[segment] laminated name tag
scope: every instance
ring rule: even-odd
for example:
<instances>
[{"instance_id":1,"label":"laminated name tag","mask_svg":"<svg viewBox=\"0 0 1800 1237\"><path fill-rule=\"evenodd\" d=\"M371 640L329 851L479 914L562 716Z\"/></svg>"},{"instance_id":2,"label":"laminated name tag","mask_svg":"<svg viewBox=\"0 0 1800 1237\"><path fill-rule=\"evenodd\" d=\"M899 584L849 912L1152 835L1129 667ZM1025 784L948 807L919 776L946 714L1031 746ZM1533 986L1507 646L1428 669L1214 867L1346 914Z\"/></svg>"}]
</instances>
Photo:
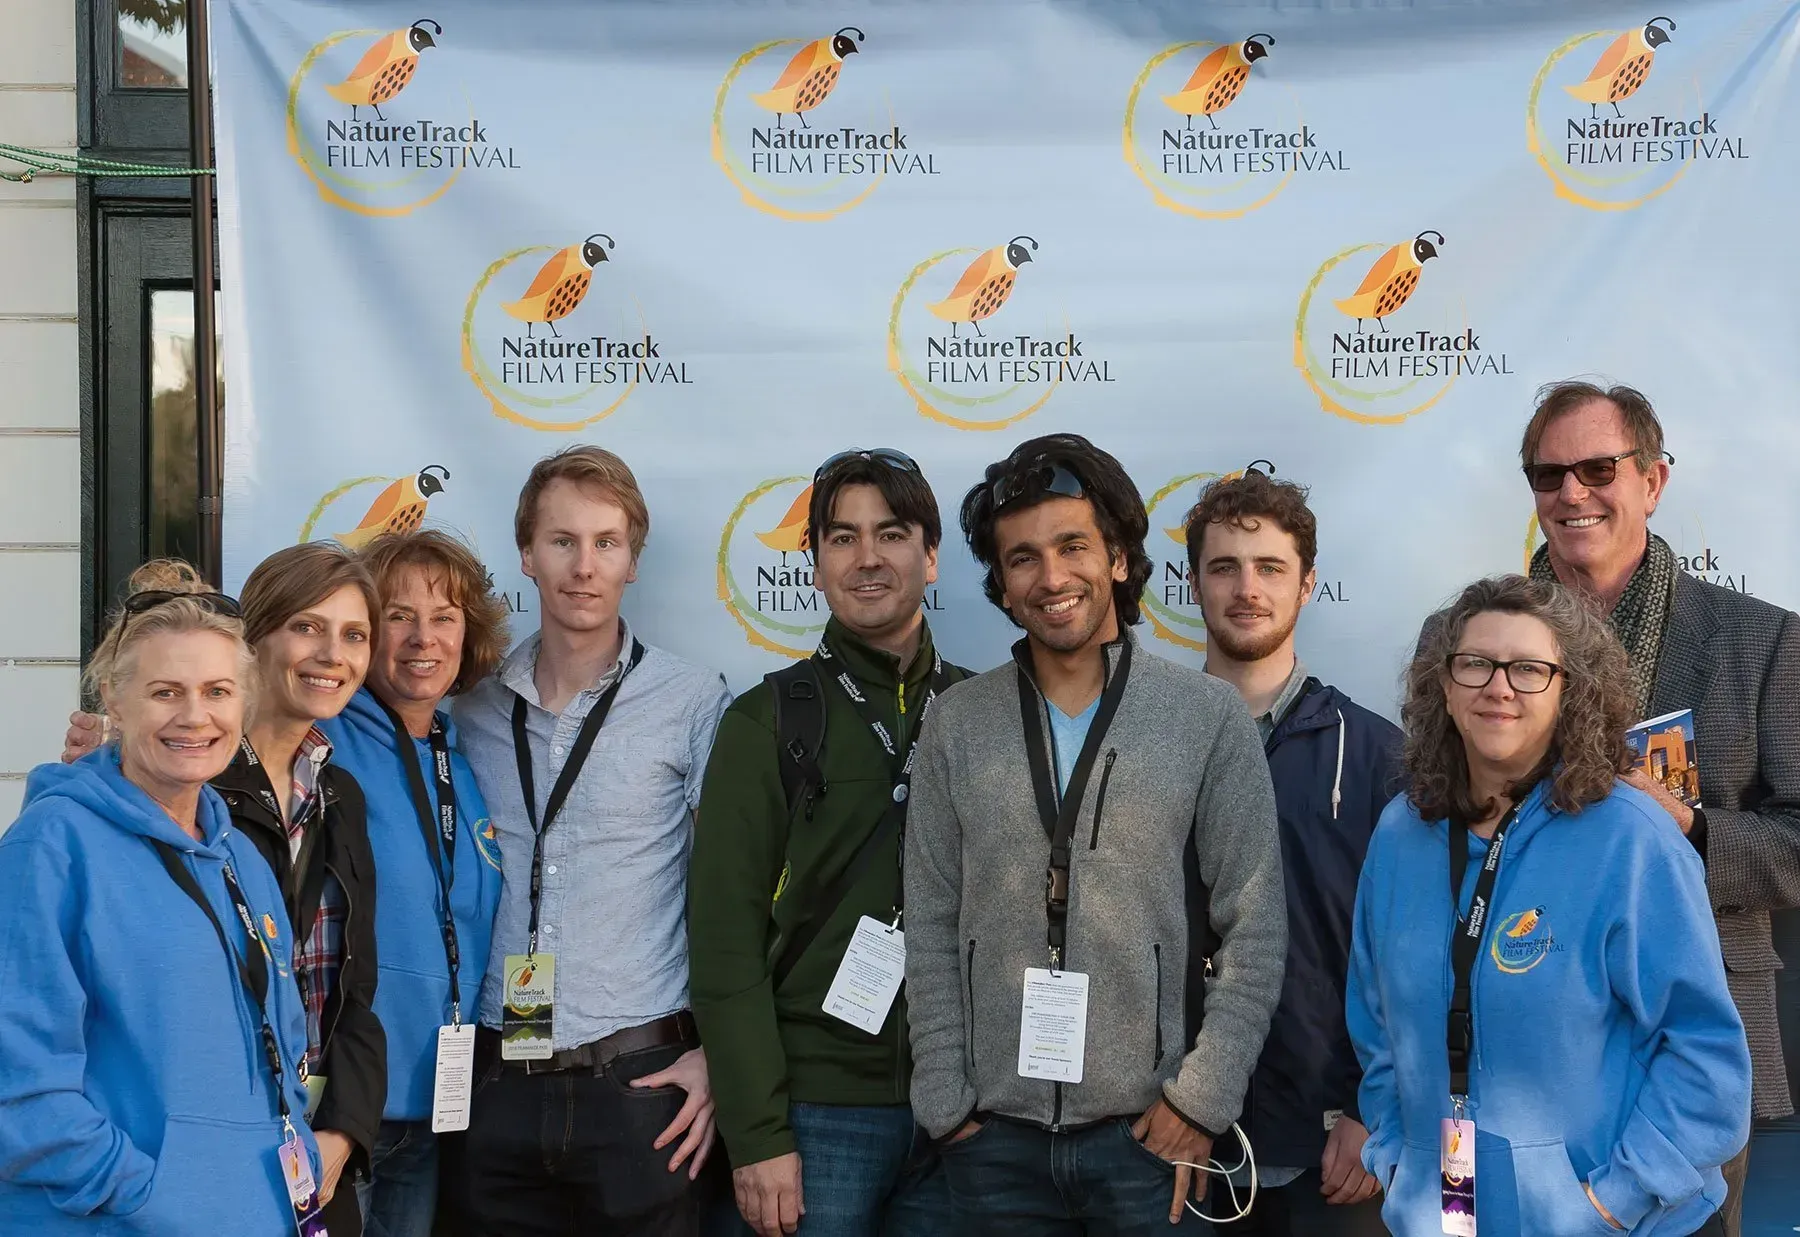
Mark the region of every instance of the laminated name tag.
<instances>
[{"instance_id":1,"label":"laminated name tag","mask_svg":"<svg viewBox=\"0 0 1800 1237\"><path fill-rule=\"evenodd\" d=\"M903 931L864 915L859 921L849 945L825 997L822 1008L824 1012L870 1034L879 1034L903 982L905 973L905 948Z\"/></svg>"},{"instance_id":2,"label":"laminated name tag","mask_svg":"<svg viewBox=\"0 0 1800 1237\"><path fill-rule=\"evenodd\" d=\"M501 1055L504 1060L546 1060L552 1058L554 970L554 956L545 952L534 955L506 955L504 962L503 1017Z\"/></svg>"},{"instance_id":3,"label":"laminated name tag","mask_svg":"<svg viewBox=\"0 0 1800 1237\"><path fill-rule=\"evenodd\" d=\"M475 1027L471 1022L440 1027L438 1034L432 1112L432 1133L460 1132L468 1129L474 1067Z\"/></svg>"},{"instance_id":4,"label":"laminated name tag","mask_svg":"<svg viewBox=\"0 0 1800 1237\"><path fill-rule=\"evenodd\" d=\"M1442 1232L1450 1237L1476 1237L1475 1188L1475 1125L1472 1120L1447 1118L1441 1121L1441 1200Z\"/></svg>"},{"instance_id":5,"label":"laminated name tag","mask_svg":"<svg viewBox=\"0 0 1800 1237\"><path fill-rule=\"evenodd\" d=\"M284 1179L293 1210L296 1233L303 1237L328 1237L326 1227L320 1216L321 1208L316 1184L307 1150L297 1134L290 1133L281 1145L278 1152Z\"/></svg>"},{"instance_id":6,"label":"laminated name tag","mask_svg":"<svg viewBox=\"0 0 1800 1237\"><path fill-rule=\"evenodd\" d=\"M1075 1083L1082 1081L1089 982L1087 974L1030 967L1025 971L1017 1074L1023 1077Z\"/></svg>"},{"instance_id":7,"label":"laminated name tag","mask_svg":"<svg viewBox=\"0 0 1800 1237\"><path fill-rule=\"evenodd\" d=\"M307 1099L305 1114L306 1119L310 1123L315 1115L322 1100L327 1081L326 1076L315 1074L308 1074L304 1080Z\"/></svg>"}]
</instances>

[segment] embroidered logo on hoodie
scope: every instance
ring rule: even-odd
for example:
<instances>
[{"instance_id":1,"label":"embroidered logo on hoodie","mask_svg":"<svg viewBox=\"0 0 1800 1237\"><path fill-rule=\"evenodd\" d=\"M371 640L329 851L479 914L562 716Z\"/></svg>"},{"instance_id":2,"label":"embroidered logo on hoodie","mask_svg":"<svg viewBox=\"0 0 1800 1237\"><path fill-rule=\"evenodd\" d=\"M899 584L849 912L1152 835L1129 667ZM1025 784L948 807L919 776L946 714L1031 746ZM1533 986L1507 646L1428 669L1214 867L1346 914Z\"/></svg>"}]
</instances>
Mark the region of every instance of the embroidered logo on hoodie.
<instances>
[{"instance_id":1,"label":"embroidered logo on hoodie","mask_svg":"<svg viewBox=\"0 0 1800 1237\"><path fill-rule=\"evenodd\" d=\"M1491 940L1490 954L1498 969L1505 973L1520 974L1533 969L1550 953L1562 951L1563 946L1556 941L1547 921L1547 908L1541 905L1502 918Z\"/></svg>"}]
</instances>

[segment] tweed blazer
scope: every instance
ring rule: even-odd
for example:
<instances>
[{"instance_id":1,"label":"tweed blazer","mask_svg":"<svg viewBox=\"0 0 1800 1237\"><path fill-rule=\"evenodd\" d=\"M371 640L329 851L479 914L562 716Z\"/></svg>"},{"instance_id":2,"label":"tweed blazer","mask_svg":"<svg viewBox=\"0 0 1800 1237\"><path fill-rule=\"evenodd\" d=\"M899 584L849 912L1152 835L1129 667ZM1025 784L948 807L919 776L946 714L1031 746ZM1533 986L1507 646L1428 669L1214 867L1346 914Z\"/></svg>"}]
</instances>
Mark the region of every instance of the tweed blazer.
<instances>
[{"instance_id":1,"label":"tweed blazer","mask_svg":"<svg viewBox=\"0 0 1800 1237\"><path fill-rule=\"evenodd\" d=\"M1706 836L1694 839L1702 851L1730 988L1745 1025L1753 1062L1755 1116L1765 1119L1793 1112L1784 1066L1776 1000L1776 975L1782 965L1773 945L1770 912L1800 906L1800 615L1685 574L1678 574L1672 609L1660 649L1652 701L1652 716L1689 707L1694 713Z\"/></svg>"}]
</instances>

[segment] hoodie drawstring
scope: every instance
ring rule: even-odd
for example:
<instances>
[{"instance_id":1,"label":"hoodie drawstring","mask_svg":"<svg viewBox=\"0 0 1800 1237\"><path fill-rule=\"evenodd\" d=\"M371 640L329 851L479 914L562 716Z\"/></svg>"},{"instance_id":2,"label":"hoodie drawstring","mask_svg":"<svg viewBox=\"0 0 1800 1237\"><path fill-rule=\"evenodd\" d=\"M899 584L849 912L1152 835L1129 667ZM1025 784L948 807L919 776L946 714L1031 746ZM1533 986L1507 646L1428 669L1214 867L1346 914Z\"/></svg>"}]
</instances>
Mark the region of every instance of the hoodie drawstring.
<instances>
[{"instance_id":1,"label":"hoodie drawstring","mask_svg":"<svg viewBox=\"0 0 1800 1237\"><path fill-rule=\"evenodd\" d=\"M1332 817L1334 821L1338 819L1341 800L1341 785L1345 752L1345 733L1346 729L1341 709L1337 711L1338 725L1337 750L1336 767L1331 795Z\"/></svg>"}]
</instances>

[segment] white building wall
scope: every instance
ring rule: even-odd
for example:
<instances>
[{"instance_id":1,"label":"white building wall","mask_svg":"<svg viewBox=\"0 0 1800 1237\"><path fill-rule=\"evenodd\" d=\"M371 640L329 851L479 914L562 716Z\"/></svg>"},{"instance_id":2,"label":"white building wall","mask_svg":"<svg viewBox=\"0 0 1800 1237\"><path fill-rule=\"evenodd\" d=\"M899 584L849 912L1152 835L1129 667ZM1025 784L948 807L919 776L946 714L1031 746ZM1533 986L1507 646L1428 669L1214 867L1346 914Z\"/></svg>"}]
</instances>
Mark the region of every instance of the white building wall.
<instances>
[{"instance_id":1,"label":"white building wall","mask_svg":"<svg viewBox=\"0 0 1800 1237\"><path fill-rule=\"evenodd\" d=\"M80 512L76 217L73 179L41 175L28 186L0 180L0 830L16 817L28 769L57 755L67 715L79 700ZM73 0L0 0L0 142L70 153L76 148L76 22Z\"/></svg>"}]
</instances>

